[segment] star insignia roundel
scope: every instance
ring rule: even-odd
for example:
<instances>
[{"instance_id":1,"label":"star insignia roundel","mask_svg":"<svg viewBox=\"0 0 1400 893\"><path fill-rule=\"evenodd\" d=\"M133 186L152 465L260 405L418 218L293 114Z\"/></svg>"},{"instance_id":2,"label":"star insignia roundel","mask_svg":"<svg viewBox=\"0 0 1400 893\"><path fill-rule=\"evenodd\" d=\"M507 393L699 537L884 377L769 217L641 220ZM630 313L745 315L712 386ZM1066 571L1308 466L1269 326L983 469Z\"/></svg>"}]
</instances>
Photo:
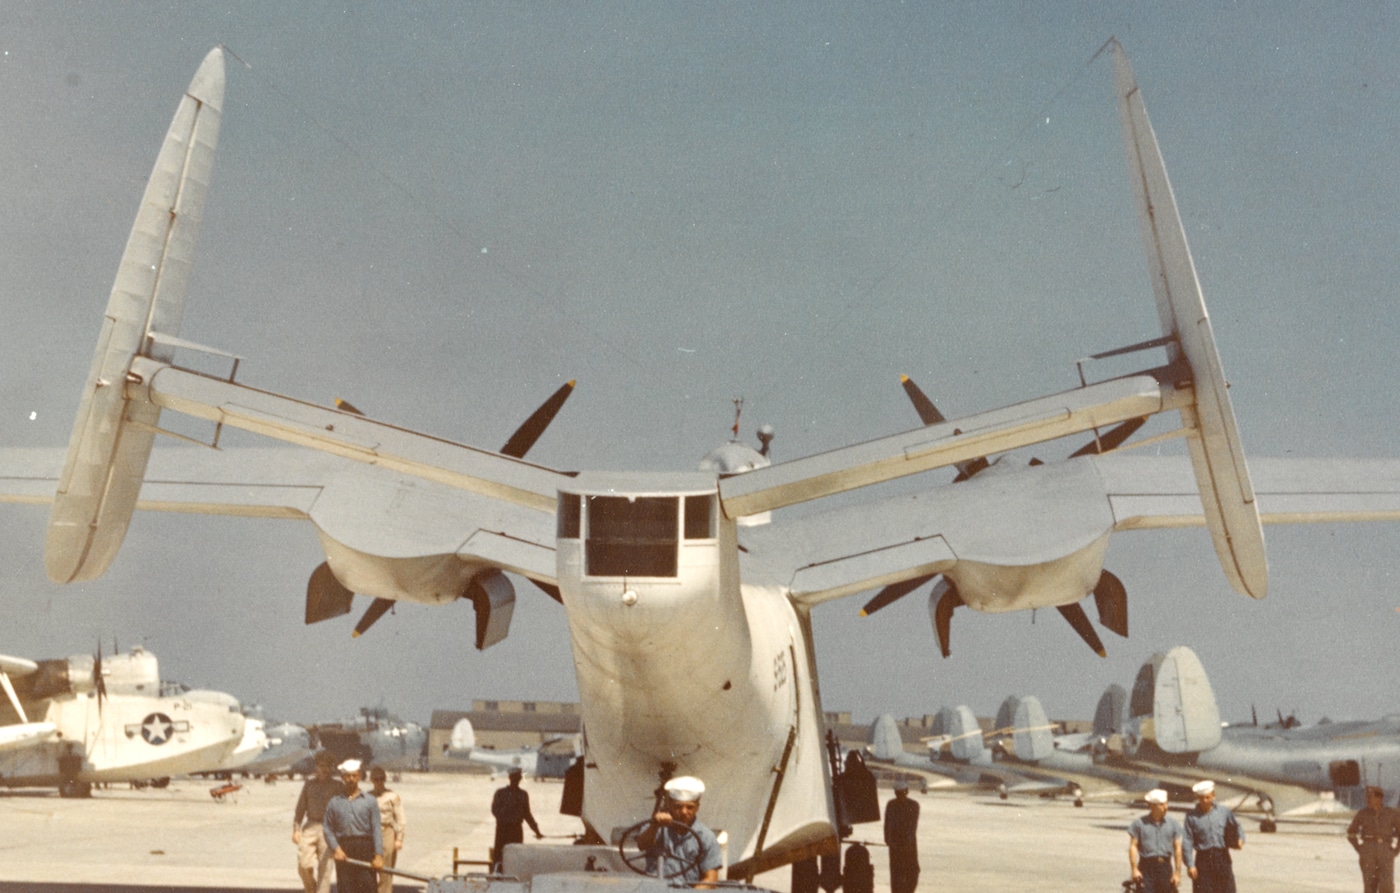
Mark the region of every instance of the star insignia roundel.
<instances>
[{"instance_id":1,"label":"star insignia roundel","mask_svg":"<svg viewBox=\"0 0 1400 893\"><path fill-rule=\"evenodd\" d=\"M160 745L169 741L174 729L174 725L170 718L162 713L152 713L145 718L141 726L141 733L144 740L148 743L154 745Z\"/></svg>"}]
</instances>

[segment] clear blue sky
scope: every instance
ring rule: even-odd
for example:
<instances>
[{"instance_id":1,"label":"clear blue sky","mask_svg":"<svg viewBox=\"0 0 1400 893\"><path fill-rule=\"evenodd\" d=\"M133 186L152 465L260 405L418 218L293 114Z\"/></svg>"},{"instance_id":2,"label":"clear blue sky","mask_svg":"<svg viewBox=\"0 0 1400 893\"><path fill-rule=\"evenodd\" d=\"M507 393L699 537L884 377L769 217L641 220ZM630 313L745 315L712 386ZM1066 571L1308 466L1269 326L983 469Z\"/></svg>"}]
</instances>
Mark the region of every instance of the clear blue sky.
<instances>
[{"instance_id":1,"label":"clear blue sky","mask_svg":"<svg viewBox=\"0 0 1400 893\"><path fill-rule=\"evenodd\" d=\"M0 40L0 162L9 186L0 214L0 298L8 347L0 357L0 432L6 445L64 446L108 291L153 156L184 86L211 45L233 49L223 135L183 336L243 355L242 381L315 401L345 397L378 418L493 448L559 383L577 377L578 392L531 458L564 469L689 468L728 433L732 397L745 397L744 433L771 422L781 460L913 426L897 375L914 375L949 414L967 414L1074 386L1074 359L1157 335L1105 59L1087 64L1111 33L1128 49L1166 158L1215 326L1247 451L1257 455L1395 456L1399 255L1400 23L1388 4L1064 3L894 4L377 4L5 2ZM1270 528L1271 596L1257 604L1229 591L1203 530L1118 535L1107 563L1129 588L1132 634L1100 661L1054 615L957 615L952 659L939 659L921 594L864 621L853 598L815 612L826 708L919 715L956 702L990 714L1006 694L1038 693L1052 715L1087 716L1107 683L1126 683L1151 651L1185 643L1201 654L1228 717L1297 708L1305 719L1394 713L1400 525ZM43 658L144 641L171 677L220 688L299 720L330 719L379 702L413 719L481 697L572 700L575 694L563 612L523 583L510 640L483 655L473 651L470 607L406 606L355 642L346 622L301 626L304 580L322 558L309 524L140 515L112 572L95 583L61 589L45 582L41 554L45 508L0 510L6 652Z\"/></svg>"}]
</instances>

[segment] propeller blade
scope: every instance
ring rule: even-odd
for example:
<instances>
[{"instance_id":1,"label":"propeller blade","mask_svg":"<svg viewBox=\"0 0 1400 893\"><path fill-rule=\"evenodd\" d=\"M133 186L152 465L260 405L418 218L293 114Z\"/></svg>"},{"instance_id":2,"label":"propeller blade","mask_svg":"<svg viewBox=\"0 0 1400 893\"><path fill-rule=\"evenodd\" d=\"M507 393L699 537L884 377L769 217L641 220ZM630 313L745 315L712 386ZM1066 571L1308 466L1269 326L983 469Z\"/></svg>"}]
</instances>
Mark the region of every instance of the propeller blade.
<instances>
[{"instance_id":1,"label":"propeller blade","mask_svg":"<svg viewBox=\"0 0 1400 893\"><path fill-rule=\"evenodd\" d=\"M947 420L915 382L906 375L901 375L901 384L924 425L931 425L943 422Z\"/></svg>"},{"instance_id":2,"label":"propeller blade","mask_svg":"<svg viewBox=\"0 0 1400 893\"><path fill-rule=\"evenodd\" d=\"M942 656L947 659L950 655L950 626L953 613L956 607L964 604L955 585L944 576L934 587L929 595L929 605L935 631Z\"/></svg>"},{"instance_id":3,"label":"propeller blade","mask_svg":"<svg viewBox=\"0 0 1400 893\"><path fill-rule=\"evenodd\" d=\"M338 398L334 398L334 404L336 409L357 415L363 416L364 413L348 401Z\"/></svg>"},{"instance_id":4,"label":"propeller blade","mask_svg":"<svg viewBox=\"0 0 1400 893\"><path fill-rule=\"evenodd\" d=\"M1057 610L1069 623L1091 649L1101 657L1106 657L1106 650L1094 629L1087 615L1079 603L1073 603L1068 605L1057 606Z\"/></svg>"},{"instance_id":5,"label":"propeller blade","mask_svg":"<svg viewBox=\"0 0 1400 893\"><path fill-rule=\"evenodd\" d=\"M107 695L105 680L102 668L102 651L100 639L94 656L93 677L93 682L97 697L99 713L101 717L103 703Z\"/></svg>"},{"instance_id":6,"label":"propeller blade","mask_svg":"<svg viewBox=\"0 0 1400 893\"><path fill-rule=\"evenodd\" d=\"M394 606L394 600L382 598L375 598L365 613L356 625L352 634L352 638L357 638L365 632L386 613Z\"/></svg>"},{"instance_id":7,"label":"propeller blade","mask_svg":"<svg viewBox=\"0 0 1400 893\"><path fill-rule=\"evenodd\" d=\"M886 586L862 607L859 616L868 616L885 607L932 579L935 575L926 575Z\"/></svg>"},{"instance_id":8,"label":"propeller blade","mask_svg":"<svg viewBox=\"0 0 1400 893\"><path fill-rule=\"evenodd\" d=\"M1112 429L1106 434L1091 441L1070 455L1071 458L1087 455L1100 454L1108 452L1118 448L1134 433L1146 423L1147 417L1142 417L1125 421Z\"/></svg>"},{"instance_id":9,"label":"propeller blade","mask_svg":"<svg viewBox=\"0 0 1400 893\"><path fill-rule=\"evenodd\" d=\"M570 380L549 397L515 432L500 451L504 455L516 458L523 458L547 428L571 394L576 384L576 380Z\"/></svg>"},{"instance_id":10,"label":"propeller blade","mask_svg":"<svg viewBox=\"0 0 1400 893\"><path fill-rule=\"evenodd\" d=\"M1093 592L1100 624L1121 637L1128 638L1128 610L1126 590L1121 581L1109 571L1103 570Z\"/></svg>"},{"instance_id":11,"label":"propeller blade","mask_svg":"<svg viewBox=\"0 0 1400 893\"><path fill-rule=\"evenodd\" d=\"M909 376L901 374L901 384L925 426L939 424L947 420L932 402ZM959 474L954 478L954 483L965 481L988 467L990 463L985 456L955 464Z\"/></svg>"}]
</instances>

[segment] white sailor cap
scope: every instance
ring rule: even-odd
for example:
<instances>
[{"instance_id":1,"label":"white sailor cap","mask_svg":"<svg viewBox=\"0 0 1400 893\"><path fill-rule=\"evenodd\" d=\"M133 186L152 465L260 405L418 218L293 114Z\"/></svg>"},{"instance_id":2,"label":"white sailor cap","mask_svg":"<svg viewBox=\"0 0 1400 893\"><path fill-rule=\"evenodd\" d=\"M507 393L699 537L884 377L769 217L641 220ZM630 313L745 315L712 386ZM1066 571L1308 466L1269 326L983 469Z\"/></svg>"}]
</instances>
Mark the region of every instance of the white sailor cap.
<instances>
[{"instance_id":1,"label":"white sailor cap","mask_svg":"<svg viewBox=\"0 0 1400 893\"><path fill-rule=\"evenodd\" d=\"M1213 793L1215 789L1215 783L1210 780L1205 780L1193 785L1192 790L1194 794L1198 797Z\"/></svg>"},{"instance_id":2,"label":"white sailor cap","mask_svg":"<svg viewBox=\"0 0 1400 893\"><path fill-rule=\"evenodd\" d=\"M705 790L705 784L699 779L692 776L682 776L668 780L665 784L664 789L668 797L672 800L679 803L685 803L698 801Z\"/></svg>"},{"instance_id":3,"label":"white sailor cap","mask_svg":"<svg viewBox=\"0 0 1400 893\"><path fill-rule=\"evenodd\" d=\"M1166 791L1160 788L1149 791L1145 796L1145 801L1149 804L1155 804L1158 805L1168 803L1168 795Z\"/></svg>"},{"instance_id":4,"label":"white sailor cap","mask_svg":"<svg viewBox=\"0 0 1400 893\"><path fill-rule=\"evenodd\" d=\"M351 773L360 771L362 764L360 760L354 759L347 759L336 768L342 773Z\"/></svg>"}]
</instances>

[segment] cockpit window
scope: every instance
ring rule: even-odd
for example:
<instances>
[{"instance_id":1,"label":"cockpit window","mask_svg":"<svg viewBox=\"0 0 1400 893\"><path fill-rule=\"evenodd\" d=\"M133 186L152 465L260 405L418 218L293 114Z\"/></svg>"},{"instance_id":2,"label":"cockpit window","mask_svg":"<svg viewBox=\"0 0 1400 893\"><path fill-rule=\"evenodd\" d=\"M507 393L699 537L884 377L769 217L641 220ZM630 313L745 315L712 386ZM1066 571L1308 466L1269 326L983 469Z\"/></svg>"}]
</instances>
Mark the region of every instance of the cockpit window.
<instances>
[{"instance_id":1,"label":"cockpit window","mask_svg":"<svg viewBox=\"0 0 1400 893\"><path fill-rule=\"evenodd\" d=\"M678 573L679 509L678 497L637 497L589 496L587 511L586 574L592 576L676 577Z\"/></svg>"},{"instance_id":2,"label":"cockpit window","mask_svg":"<svg viewBox=\"0 0 1400 893\"><path fill-rule=\"evenodd\" d=\"M560 494L557 518L557 536L562 539L576 539L580 537L581 497L578 494Z\"/></svg>"},{"instance_id":3,"label":"cockpit window","mask_svg":"<svg viewBox=\"0 0 1400 893\"><path fill-rule=\"evenodd\" d=\"M709 495L685 496L684 536L686 540L716 538L713 505L715 497Z\"/></svg>"}]
</instances>

